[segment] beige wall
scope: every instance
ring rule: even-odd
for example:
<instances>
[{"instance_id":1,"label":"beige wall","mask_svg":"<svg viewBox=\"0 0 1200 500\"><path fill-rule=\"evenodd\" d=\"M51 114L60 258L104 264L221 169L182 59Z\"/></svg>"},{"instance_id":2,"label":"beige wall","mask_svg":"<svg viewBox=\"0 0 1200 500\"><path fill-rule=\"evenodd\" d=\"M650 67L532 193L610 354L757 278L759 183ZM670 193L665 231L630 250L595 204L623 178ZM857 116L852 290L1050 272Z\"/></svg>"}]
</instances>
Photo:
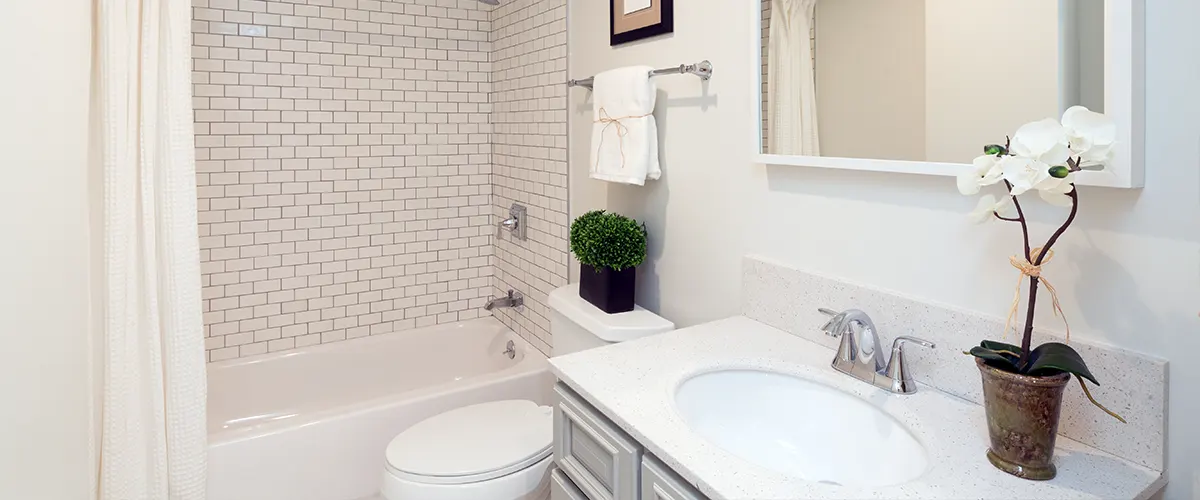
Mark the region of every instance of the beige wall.
<instances>
[{"instance_id":1,"label":"beige wall","mask_svg":"<svg viewBox=\"0 0 1200 500\"><path fill-rule=\"evenodd\" d=\"M822 156L905 160L926 158L925 0L837 0L819 4L816 15L817 43L816 68L819 128Z\"/></svg>"},{"instance_id":2,"label":"beige wall","mask_svg":"<svg viewBox=\"0 0 1200 500\"><path fill-rule=\"evenodd\" d=\"M759 5L713 0L677 5L674 35L613 48L608 43L605 2L571 0L570 73L575 79L618 66L637 64L668 66L710 58L716 72L707 85L689 76L662 77L659 109L664 177L643 187L610 186L586 178L591 126L588 92L576 88L570 93L572 215L594 208L609 208L647 222L650 232L650 260L643 267L638 301L683 327L739 313L741 256L753 252L813 271L997 317L1007 313L1015 277L1007 257L1018 250L1019 233L1008 225L973 226L964 219L976 201L959 195L950 178L753 164L757 63L749 56L758 33ZM1082 189L1084 208L1074 229L1061 241L1052 272L1074 335L1170 359L1169 500L1190 500L1200 494L1200 431L1186 424L1200 414L1200 364L1192 363L1188 353L1200 352L1200 126L1200 68L1180 62L1200 60L1200 32L1193 24L1200 15L1200 2L1160 2L1147 8L1147 186L1142 190ZM1065 214L1034 199L1029 203L1034 233L1045 239ZM964 347L984 336L963 339ZM1048 308L1039 317L1054 318Z\"/></svg>"},{"instance_id":3,"label":"beige wall","mask_svg":"<svg viewBox=\"0 0 1200 500\"><path fill-rule=\"evenodd\" d=\"M1043 118L1060 116L1060 20L1057 1L1035 0L973 1L953 0L924 0L926 21L926 161L966 163L980 154L984 145L1001 142L1025 123Z\"/></svg>"},{"instance_id":4,"label":"beige wall","mask_svg":"<svg viewBox=\"0 0 1200 500\"><path fill-rule=\"evenodd\" d=\"M89 277L93 250L89 233L91 187L97 173L89 167L90 2L86 0L47 0L0 2L0 158L7 179L0 183L0 261L4 262L0 287L0 335L4 340L0 368L0 499L79 500L91 497L95 469L90 450L93 425L90 292Z\"/></svg>"}]
</instances>

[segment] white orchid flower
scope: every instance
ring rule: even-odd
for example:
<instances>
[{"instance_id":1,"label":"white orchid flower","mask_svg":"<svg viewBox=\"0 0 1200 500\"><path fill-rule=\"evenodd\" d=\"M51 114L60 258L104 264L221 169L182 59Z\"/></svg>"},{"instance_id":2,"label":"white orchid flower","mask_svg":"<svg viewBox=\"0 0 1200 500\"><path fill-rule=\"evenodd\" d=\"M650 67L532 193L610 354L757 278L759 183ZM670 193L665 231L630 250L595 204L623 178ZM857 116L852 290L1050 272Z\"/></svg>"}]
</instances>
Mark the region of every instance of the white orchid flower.
<instances>
[{"instance_id":1,"label":"white orchid flower","mask_svg":"<svg viewBox=\"0 0 1200 500\"><path fill-rule=\"evenodd\" d=\"M994 195L988 194L981 197L975 210L970 213L968 217L974 223L979 224L987 222L993 219L994 214L999 214L1002 216L1008 216L1007 213L1012 205L1011 197L1005 196L998 200Z\"/></svg>"},{"instance_id":2,"label":"white orchid flower","mask_svg":"<svg viewBox=\"0 0 1200 500\"><path fill-rule=\"evenodd\" d=\"M1009 182L1012 186L1010 192L1011 196L1019 196L1032 189L1036 189L1040 186L1047 186L1047 179L1053 179L1049 172L1050 166L1034 159L1018 156L1008 156L1000 158L999 166L1003 179Z\"/></svg>"},{"instance_id":3,"label":"white orchid flower","mask_svg":"<svg viewBox=\"0 0 1200 500\"><path fill-rule=\"evenodd\" d=\"M959 175L957 179L958 188L963 195L973 195L978 194L983 186L995 184L1001 180L1003 172L1000 167L1000 158L994 155L983 155L975 159L971 167Z\"/></svg>"},{"instance_id":4,"label":"white orchid flower","mask_svg":"<svg viewBox=\"0 0 1200 500\"><path fill-rule=\"evenodd\" d=\"M1070 150L1074 156L1080 157L1084 164L1107 164L1112 158L1114 145L1116 141L1116 125L1114 121L1104 114L1093 112L1082 106L1074 106L1066 110L1061 121L1068 137Z\"/></svg>"},{"instance_id":5,"label":"white orchid flower","mask_svg":"<svg viewBox=\"0 0 1200 500\"><path fill-rule=\"evenodd\" d=\"M1029 123L1021 127L1011 140L1010 151L1017 156L1053 166L1058 165L1065 165L1071 154L1070 139L1066 128L1055 119L1048 119Z\"/></svg>"},{"instance_id":6,"label":"white orchid flower","mask_svg":"<svg viewBox=\"0 0 1200 500\"><path fill-rule=\"evenodd\" d=\"M1075 176L1072 172L1067 178L1059 178L1051 177L1044 180L1034 187L1038 192L1042 199L1051 204L1062 207L1071 207L1074 201L1068 195L1074 188Z\"/></svg>"}]
</instances>

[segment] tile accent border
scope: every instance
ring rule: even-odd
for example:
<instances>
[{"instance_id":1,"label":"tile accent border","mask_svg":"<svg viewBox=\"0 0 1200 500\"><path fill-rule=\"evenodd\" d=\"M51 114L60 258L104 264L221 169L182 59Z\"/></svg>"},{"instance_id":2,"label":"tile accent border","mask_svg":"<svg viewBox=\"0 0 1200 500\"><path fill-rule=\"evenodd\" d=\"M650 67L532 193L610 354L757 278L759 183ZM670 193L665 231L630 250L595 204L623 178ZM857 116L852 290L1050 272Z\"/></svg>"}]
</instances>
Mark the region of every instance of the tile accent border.
<instances>
[{"instance_id":1,"label":"tile accent border","mask_svg":"<svg viewBox=\"0 0 1200 500\"><path fill-rule=\"evenodd\" d=\"M974 363L962 353L990 334L1004 330L1003 320L875 288L798 270L762 257L747 256L743 265L743 312L747 317L836 350L838 340L824 335L819 328L827 318L816 309L822 307L838 310L857 308L868 312L880 330L885 348L898 335L914 335L934 342L939 346L934 350L910 349L905 355L917 381L982 405L980 377ZM1075 382L1069 385L1065 395L1059 434L1158 471L1164 470L1167 379L1167 361L1117 348L1072 340L1071 345L1077 349L1105 385L1090 388L1095 397L1128 420L1128 424L1121 424L1090 404ZM1035 342L1063 341L1051 333L1036 331Z\"/></svg>"}]
</instances>

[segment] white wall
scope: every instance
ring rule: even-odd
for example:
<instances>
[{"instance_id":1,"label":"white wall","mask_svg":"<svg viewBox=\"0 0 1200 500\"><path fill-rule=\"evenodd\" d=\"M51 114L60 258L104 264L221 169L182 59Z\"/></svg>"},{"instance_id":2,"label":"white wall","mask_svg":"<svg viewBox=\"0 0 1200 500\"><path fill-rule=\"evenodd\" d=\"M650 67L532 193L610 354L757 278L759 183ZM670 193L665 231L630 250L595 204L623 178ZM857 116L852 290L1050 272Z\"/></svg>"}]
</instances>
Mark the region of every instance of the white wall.
<instances>
[{"instance_id":1,"label":"white wall","mask_svg":"<svg viewBox=\"0 0 1200 500\"><path fill-rule=\"evenodd\" d=\"M92 420L89 290L89 152L88 148L91 12L88 0L43 0L0 2L0 148L0 162L7 177L0 184L0 262L4 262L0 287L0 333L3 337L0 366L0 498L43 500L79 500L91 497L94 465L89 451Z\"/></svg>"},{"instance_id":2,"label":"white wall","mask_svg":"<svg viewBox=\"0 0 1200 500\"><path fill-rule=\"evenodd\" d=\"M1006 257L1018 250L1019 231L1011 226L970 227L963 218L975 201L957 195L953 179L756 165L750 161L756 122L754 80L758 63L748 56L757 36L753 23L759 7L714 0L676 5L676 33L670 37L613 48L608 47L606 2L575 0L571 3L570 74L577 79L607 68L633 64L668 66L710 58L717 73L706 86L689 76L660 77L659 84L666 97L656 112L662 131L663 179L642 188L604 185L587 179L590 115L586 90L571 92L572 215L591 208L609 208L646 221L651 232L651 258L644 268L638 301L685 327L738 313L740 256L752 251L811 270L997 316L1005 315L1015 279ZM1200 494L1200 430L1186 424L1200 414L1200 366L1191 359L1200 349L1200 125L1200 65L1200 33L1190 21L1200 16L1199 2L1180 0L1149 3L1147 38L1147 187L1136 191L1084 188L1082 213L1075 228L1060 244L1057 261L1047 269L1060 292L1075 335L1171 359L1169 500L1188 500ZM1064 214L1031 199L1035 235L1047 236ZM1049 309L1039 313L1045 327L1057 328ZM1098 374L1101 379L1119 377L1120 373Z\"/></svg>"},{"instance_id":3,"label":"white wall","mask_svg":"<svg viewBox=\"0 0 1200 500\"><path fill-rule=\"evenodd\" d=\"M739 258L749 250L747 227L742 225L754 211L750 205L765 192L761 175L752 175L747 159L752 149L751 128L758 116L752 80L760 70L758 61L748 57L753 43L758 43L752 19L759 14L759 4L731 10L732 3L714 0L693 7L676 3L675 35L609 48L607 23L608 1L572 0L569 9L569 77L583 78L613 67L644 64L662 68L709 59L714 63L716 76L706 84L688 74L656 78L660 90L656 111L661 139L663 178L644 187L618 186L587 179L590 153L591 104L589 91L579 88L570 90L571 215L577 216L587 209L606 208L644 220L649 230L649 261L639 269L639 303L681 324L689 325L738 313Z\"/></svg>"}]
</instances>

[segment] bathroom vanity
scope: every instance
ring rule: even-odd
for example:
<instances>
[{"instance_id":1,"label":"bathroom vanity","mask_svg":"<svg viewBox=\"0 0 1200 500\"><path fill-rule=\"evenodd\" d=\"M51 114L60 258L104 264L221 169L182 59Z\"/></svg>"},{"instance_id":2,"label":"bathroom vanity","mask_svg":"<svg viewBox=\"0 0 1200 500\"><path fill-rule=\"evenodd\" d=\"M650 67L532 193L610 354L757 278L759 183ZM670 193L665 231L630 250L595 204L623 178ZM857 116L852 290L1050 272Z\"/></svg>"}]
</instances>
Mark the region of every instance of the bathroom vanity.
<instances>
[{"instance_id":1,"label":"bathroom vanity","mask_svg":"<svg viewBox=\"0 0 1200 500\"><path fill-rule=\"evenodd\" d=\"M984 456L988 445L983 407L921 384L914 394L893 394L830 368L835 350L746 317L735 317L636 341L551 359L552 368L560 381L556 387L553 500L698 500L844 498L1142 499L1150 497L1166 483L1163 473L1060 435L1056 455L1059 478L1045 482L1023 481L993 468Z\"/></svg>"},{"instance_id":2,"label":"bathroom vanity","mask_svg":"<svg viewBox=\"0 0 1200 500\"><path fill-rule=\"evenodd\" d=\"M646 451L643 446L584 401L566 385L560 383L555 388L555 407L554 424L555 434L554 455L557 468L552 475L552 500L606 500L642 498L668 500L700 500L705 498L681 478Z\"/></svg>"}]
</instances>

